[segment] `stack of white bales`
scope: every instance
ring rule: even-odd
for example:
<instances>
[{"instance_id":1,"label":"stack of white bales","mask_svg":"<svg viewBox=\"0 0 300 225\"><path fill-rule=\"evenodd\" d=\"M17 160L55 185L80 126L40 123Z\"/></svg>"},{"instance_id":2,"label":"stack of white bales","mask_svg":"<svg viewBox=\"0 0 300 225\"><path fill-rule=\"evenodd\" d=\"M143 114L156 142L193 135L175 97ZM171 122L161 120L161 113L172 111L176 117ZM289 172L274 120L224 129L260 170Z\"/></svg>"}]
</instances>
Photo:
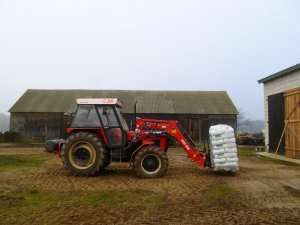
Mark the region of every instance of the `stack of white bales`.
<instances>
[{"instance_id":1,"label":"stack of white bales","mask_svg":"<svg viewBox=\"0 0 300 225\"><path fill-rule=\"evenodd\" d=\"M210 156L211 158L212 167L213 167L218 170L218 169L225 170L232 170L236 171L238 168L238 161L237 154L236 141L235 137L234 130L233 128L227 125L223 125L219 125L211 126L209 130L211 146Z\"/></svg>"}]
</instances>

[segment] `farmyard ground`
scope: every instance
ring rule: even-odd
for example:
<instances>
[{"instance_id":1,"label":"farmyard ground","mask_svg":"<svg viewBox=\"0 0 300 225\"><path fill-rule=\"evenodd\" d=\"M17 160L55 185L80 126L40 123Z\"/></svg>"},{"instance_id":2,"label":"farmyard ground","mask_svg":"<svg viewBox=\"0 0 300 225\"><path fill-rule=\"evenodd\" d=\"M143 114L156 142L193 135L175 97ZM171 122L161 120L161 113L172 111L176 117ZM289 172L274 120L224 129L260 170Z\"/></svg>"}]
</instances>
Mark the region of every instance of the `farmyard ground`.
<instances>
[{"instance_id":1,"label":"farmyard ground","mask_svg":"<svg viewBox=\"0 0 300 225\"><path fill-rule=\"evenodd\" d=\"M299 224L300 218L300 167L292 164L283 164L279 162L256 158L251 151L239 150L240 160L240 171L238 175L226 174L217 174L207 169L203 169L189 160L183 150L177 149L170 149L168 155L170 164L168 174L162 179L143 180L136 177L128 163L112 163L102 175L87 178L70 176L63 168L58 157L42 152L42 148L11 148L1 147L0 152L0 224Z\"/></svg>"}]
</instances>

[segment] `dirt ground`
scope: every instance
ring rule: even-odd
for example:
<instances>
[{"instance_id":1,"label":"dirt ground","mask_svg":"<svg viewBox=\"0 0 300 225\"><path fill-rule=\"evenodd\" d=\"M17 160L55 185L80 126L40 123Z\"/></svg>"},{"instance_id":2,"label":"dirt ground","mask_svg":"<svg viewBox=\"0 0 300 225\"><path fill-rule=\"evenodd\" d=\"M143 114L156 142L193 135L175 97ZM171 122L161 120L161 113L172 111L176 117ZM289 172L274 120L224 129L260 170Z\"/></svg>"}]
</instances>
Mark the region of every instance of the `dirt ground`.
<instances>
[{"instance_id":1,"label":"dirt ground","mask_svg":"<svg viewBox=\"0 0 300 225\"><path fill-rule=\"evenodd\" d=\"M47 160L35 167L28 169L17 169L0 172L0 224L300 224L300 167L296 166L277 163L251 156L240 157L240 169L239 174L215 173L208 169L203 169L191 161L182 150L172 149L168 152L169 162L169 172L164 178L147 180L137 178L128 163L113 163L101 174L95 177L75 177L68 174L62 166L57 156L47 155ZM0 156L31 155L44 155L41 149L26 149L0 148Z\"/></svg>"}]
</instances>

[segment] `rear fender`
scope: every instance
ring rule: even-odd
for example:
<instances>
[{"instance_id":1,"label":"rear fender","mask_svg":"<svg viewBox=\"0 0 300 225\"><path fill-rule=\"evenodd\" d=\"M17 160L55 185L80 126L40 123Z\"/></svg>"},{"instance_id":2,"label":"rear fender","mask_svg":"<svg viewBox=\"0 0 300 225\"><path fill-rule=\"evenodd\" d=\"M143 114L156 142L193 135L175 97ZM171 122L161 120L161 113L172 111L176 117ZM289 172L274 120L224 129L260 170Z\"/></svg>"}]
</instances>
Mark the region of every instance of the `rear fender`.
<instances>
[{"instance_id":1,"label":"rear fender","mask_svg":"<svg viewBox=\"0 0 300 225\"><path fill-rule=\"evenodd\" d=\"M84 131L94 133L97 135L100 135L106 146L110 147L109 144L108 140L106 136L103 128L67 128L67 133L70 135L75 133Z\"/></svg>"}]
</instances>

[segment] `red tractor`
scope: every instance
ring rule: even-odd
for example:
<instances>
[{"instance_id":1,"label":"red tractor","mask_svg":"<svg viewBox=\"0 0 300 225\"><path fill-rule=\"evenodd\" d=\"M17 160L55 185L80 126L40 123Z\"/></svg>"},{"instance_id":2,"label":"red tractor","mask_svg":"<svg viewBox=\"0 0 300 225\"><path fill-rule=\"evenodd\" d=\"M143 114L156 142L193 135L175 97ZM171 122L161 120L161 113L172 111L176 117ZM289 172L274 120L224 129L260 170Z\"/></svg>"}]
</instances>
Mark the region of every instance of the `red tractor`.
<instances>
[{"instance_id":1,"label":"red tractor","mask_svg":"<svg viewBox=\"0 0 300 225\"><path fill-rule=\"evenodd\" d=\"M121 111L122 102L115 98L103 99L77 99L78 107L74 118L71 125L67 130L69 137L65 140L50 140L46 142L46 151L49 152L59 154L65 168L74 175L83 176L92 176L101 171L110 164L111 161L129 162L138 176L142 178L158 178L163 176L168 170L168 159L166 154L170 140L175 139L184 148L191 160L197 163L202 167L210 166L209 156L198 149L191 138L183 128L178 121L170 120L157 120L136 118L134 131L129 130Z\"/></svg>"}]
</instances>

